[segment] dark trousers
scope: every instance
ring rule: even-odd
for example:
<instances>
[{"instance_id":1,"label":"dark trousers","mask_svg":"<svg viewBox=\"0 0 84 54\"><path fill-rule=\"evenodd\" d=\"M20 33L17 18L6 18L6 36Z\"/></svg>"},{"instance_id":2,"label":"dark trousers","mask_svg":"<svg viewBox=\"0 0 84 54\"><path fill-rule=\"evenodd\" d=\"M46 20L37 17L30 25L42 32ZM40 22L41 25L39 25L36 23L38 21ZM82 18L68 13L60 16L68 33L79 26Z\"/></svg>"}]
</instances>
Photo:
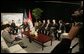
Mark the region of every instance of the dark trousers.
<instances>
[{"instance_id":1,"label":"dark trousers","mask_svg":"<svg viewBox=\"0 0 84 54\"><path fill-rule=\"evenodd\" d=\"M38 29L38 33L42 33L42 29Z\"/></svg>"},{"instance_id":2,"label":"dark trousers","mask_svg":"<svg viewBox=\"0 0 84 54\"><path fill-rule=\"evenodd\" d=\"M61 34L65 31L63 29L60 34L59 32L58 35L58 40L60 40L60 38Z\"/></svg>"},{"instance_id":3,"label":"dark trousers","mask_svg":"<svg viewBox=\"0 0 84 54\"><path fill-rule=\"evenodd\" d=\"M57 34L57 30L54 29L53 31L51 28L48 34L49 36L53 36L51 35L53 32L55 39L58 39Z\"/></svg>"},{"instance_id":4,"label":"dark trousers","mask_svg":"<svg viewBox=\"0 0 84 54\"><path fill-rule=\"evenodd\" d=\"M38 33L41 33L41 29L38 29Z\"/></svg>"},{"instance_id":5,"label":"dark trousers","mask_svg":"<svg viewBox=\"0 0 84 54\"><path fill-rule=\"evenodd\" d=\"M58 39L57 35L57 31L54 31L55 39Z\"/></svg>"},{"instance_id":6,"label":"dark trousers","mask_svg":"<svg viewBox=\"0 0 84 54\"><path fill-rule=\"evenodd\" d=\"M41 32L43 34L45 34L46 30L45 32L45 29L42 29Z\"/></svg>"},{"instance_id":7,"label":"dark trousers","mask_svg":"<svg viewBox=\"0 0 84 54\"><path fill-rule=\"evenodd\" d=\"M58 33L58 40L60 40L61 33Z\"/></svg>"},{"instance_id":8,"label":"dark trousers","mask_svg":"<svg viewBox=\"0 0 84 54\"><path fill-rule=\"evenodd\" d=\"M44 34L45 30L46 29L42 28L39 30L39 33Z\"/></svg>"},{"instance_id":9,"label":"dark trousers","mask_svg":"<svg viewBox=\"0 0 84 54\"><path fill-rule=\"evenodd\" d=\"M49 31L45 29L44 32L45 36L46 34L47 36Z\"/></svg>"},{"instance_id":10,"label":"dark trousers","mask_svg":"<svg viewBox=\"0 0 84 54\"><path fill-rule=\"evenodd\" d=\"M16 34L18 33L18 29L16 28L11 28L12 33L11 31L12 34ZM15 32L16 30L16 33Z\"/></svg>"}]
</instances>

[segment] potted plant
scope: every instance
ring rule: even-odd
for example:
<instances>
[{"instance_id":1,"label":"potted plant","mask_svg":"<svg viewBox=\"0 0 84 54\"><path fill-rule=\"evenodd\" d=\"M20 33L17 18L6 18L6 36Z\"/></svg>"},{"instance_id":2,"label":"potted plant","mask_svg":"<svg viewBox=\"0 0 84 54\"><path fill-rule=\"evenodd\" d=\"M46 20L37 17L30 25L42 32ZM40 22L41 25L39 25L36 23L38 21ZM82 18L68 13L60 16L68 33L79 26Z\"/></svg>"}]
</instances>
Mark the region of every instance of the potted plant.
<instances>
[{"instance_id":1,"label":"potted plant","mask_svg":"<svg viewBox=\"0 0 84 54\"><path fill-rule=\"evenodd\" d=\"M36 20L37 23L38 18L39 20L42 13L44 11L39 8L35 8L34 10L33 8L32 14Z\"/></svg>"}]
</instances>

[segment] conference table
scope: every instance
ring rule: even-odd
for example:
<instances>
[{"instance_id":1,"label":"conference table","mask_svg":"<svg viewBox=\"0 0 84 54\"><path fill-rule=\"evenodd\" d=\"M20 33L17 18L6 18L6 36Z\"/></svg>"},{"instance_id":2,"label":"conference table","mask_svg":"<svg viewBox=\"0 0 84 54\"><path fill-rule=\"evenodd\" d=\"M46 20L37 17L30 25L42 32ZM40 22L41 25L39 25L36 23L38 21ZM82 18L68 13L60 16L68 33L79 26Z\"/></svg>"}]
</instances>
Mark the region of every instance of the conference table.
<instances>
[{"instance_id":1,"label":"conference table","mask_svg":"<svg viewBox=\"0 0 84 54\"><path fill-rule=\"evenodd\" d=\"M44 48L44 43L48 42L49 41L50 41L52 46L52 37L42 34L38 33L38 36L36 38L34 35L30 35L30 31L25 31L21 33L27 36L28 39L29 37L30 44L33 40L34 41L40 44L41 44L42 48L43 51Z\"/></svg>"}]
</instances>

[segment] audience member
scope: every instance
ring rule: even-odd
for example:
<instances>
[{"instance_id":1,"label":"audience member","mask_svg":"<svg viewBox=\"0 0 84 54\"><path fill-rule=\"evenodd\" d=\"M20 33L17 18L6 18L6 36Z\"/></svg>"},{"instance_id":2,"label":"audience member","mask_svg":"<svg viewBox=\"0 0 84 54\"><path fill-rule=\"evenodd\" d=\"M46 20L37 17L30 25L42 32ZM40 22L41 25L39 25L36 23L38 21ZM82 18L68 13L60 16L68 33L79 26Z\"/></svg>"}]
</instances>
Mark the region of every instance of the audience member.
<instances>
[{"instance_id":1,"label":"audience member","mask_svg":"<svg viewBox=\"0 0 84 54\"><path fill-rule=\"evenodd\" d=\"M60 37L62 33L63 33L65 29L65 25L64 25L62 20L59 20L58 28L57 32L58 30L58 38L60 41Z\"/></svg>"},{"instance_id":2,"label":"audience member","mask_svg":"<svg viewBox=\"0 0 84 54\"><path fill-rule=\"evenodd\" d=\"M54 33L55 37L55 39L58 39L57 34L57 28L58 26L54 18L52 21L52 22L50 30L50 33Z\"/></svg>"},{"instance_id":3,"label":"audience member","mask_svg":"<svg viewBox=\"0 0 84 54\"><path fill-rule=\"evenodd\" d=\"M43 23L39 29L39 32L37 33L41 33L44 34L46 23L44 19L43 22Z\"/></svg>"},{"instance_id":4,"label":"audience member","mask_svg":"<svg viewBox=\"0 0 84 54\"><path fill-rule=\"evenodd\" d=\"M50 24L51 24L49 19L48 18L47 23L45 29L45 35L49 35L50 28Z\"/></svg>"}]
</instances>

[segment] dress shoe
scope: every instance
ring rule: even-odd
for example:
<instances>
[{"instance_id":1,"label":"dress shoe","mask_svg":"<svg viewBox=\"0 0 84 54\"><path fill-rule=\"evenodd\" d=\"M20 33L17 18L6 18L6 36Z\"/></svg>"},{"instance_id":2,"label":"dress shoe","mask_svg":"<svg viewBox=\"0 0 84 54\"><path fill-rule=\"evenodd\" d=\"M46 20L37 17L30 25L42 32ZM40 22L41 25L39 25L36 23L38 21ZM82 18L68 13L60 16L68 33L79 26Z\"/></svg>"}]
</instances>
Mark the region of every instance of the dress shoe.
<instances>
[{"instance_id":1,"label":"dress shoe","mask_svg":"<svg viewBox=\"0 0 84 54\"><path fill-rule=\"evenodd\" d=\"M22 48L27 48L27 46L22 46Z\"/></svg>"}]
</instances>

